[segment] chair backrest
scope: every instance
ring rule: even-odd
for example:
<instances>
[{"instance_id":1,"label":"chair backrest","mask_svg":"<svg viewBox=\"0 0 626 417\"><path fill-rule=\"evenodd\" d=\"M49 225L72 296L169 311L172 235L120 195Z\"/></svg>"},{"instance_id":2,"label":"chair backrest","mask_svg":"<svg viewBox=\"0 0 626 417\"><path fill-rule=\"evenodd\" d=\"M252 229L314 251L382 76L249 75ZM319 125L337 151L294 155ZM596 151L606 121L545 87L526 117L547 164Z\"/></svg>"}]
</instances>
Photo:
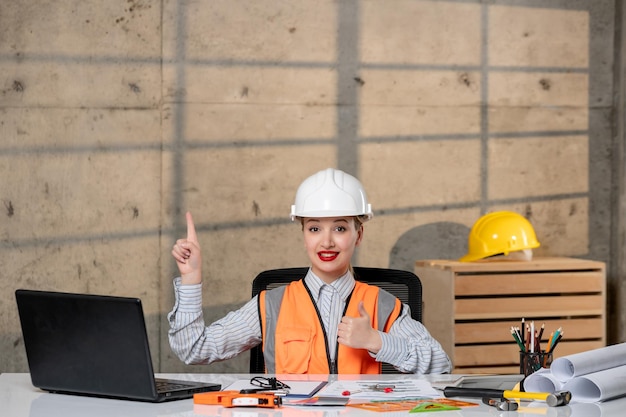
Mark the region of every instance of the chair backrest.
<instances>
[{"instance_id":1,"label":"chair backrest","mask_svg":"<svg viewBox=\"0 0 626 417\"><path fill-rule=\"evenodd\" d=\"M394 295L404 303L409 305L413 319L422 322L422 287L420 279L413 273L408 271L382 268L354 267L355 279L381 288ZM290 282L304 278L309 267L274 269L261 272L254 280L252 286L252 293L253 297L263 290L270 289L285 285ZM251 349L250 366L250 373L264 373L264 360L261 345ZM398 373L391 365L383 364L383 373Z\"/></svg>"}]
</instances>

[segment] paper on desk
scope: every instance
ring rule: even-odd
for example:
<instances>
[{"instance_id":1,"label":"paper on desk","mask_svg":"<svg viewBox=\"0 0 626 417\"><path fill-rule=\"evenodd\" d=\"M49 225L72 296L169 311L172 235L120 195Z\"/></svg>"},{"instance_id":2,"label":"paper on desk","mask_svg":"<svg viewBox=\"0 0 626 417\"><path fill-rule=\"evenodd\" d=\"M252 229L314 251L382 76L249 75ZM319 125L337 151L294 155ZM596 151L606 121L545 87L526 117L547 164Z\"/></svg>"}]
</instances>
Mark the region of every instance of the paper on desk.
<instances>
[{"instance_id":1,"label":"paper on desk","mask_svg":"<svg viewBox=\"0 0 626 417\"><path fill-rule=\"evenodd\" d=\"M420 379L399 379L397 380L344 380L334 381L330 383L320 392L319 396L326 396L345 397L347 392L351 399L363 398L368 399L388 399L411 398L433 398L440 397L441 393L437 391L433 388L428 380ZM378 384L386 386L393 385L393 391L389 392L384 392L373 388Z\"/></svg>"}]
</instances>

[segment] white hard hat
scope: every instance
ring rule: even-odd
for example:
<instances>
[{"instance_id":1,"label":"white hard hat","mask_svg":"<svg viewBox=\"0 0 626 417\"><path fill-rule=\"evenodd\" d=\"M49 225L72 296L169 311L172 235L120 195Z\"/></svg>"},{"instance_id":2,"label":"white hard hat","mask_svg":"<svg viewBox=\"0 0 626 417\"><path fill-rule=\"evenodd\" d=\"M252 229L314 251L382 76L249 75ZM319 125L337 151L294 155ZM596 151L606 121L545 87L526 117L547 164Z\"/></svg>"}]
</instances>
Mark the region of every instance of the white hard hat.
<instances>
[{"instance_id":1,"label":"white hard hat","mask_svg":"<svg viewBox=\"0 0 626 417\"><path fill-rule=\"evenodd\" d=\"M295 202L291 207L291 216L292 222L297 217L327 217L364 216L364 221L373 218L373 213L362 184L354 177L340 170L329 168L316 173L304 180L297 190Z\"/></svg>"}]
</instances>

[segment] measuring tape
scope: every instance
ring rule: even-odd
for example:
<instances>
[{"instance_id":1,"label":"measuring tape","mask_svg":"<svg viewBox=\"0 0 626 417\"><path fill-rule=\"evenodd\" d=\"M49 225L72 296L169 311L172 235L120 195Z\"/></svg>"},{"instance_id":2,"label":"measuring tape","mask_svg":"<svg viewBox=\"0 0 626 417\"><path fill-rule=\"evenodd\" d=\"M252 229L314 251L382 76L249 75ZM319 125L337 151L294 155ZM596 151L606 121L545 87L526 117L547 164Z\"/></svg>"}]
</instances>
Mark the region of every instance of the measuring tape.
<instances>
[{"instance_id":1,"label":"measuring tape","mask_svg":"<svg viewBox=\"0 0 626 417\"><path fill-rule=\"evenodd\" d=\"M282 398L271 393L248 393L242 394L240 391L234 390L200 393L194 394L193 398L194 404L215 405L220 405L224 407L254 407L274 408L282 406Z\"/></svg>"}]
</instances>

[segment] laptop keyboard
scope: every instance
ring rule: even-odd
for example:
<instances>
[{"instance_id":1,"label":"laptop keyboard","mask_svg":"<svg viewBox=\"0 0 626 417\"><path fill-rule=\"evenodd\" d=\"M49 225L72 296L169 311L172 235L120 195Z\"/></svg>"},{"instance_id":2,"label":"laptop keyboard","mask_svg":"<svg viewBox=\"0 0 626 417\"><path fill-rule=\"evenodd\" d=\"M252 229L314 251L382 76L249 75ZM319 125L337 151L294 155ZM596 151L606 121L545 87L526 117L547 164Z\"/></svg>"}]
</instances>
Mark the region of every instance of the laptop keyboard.
<instances>
[{"instance_id":1,"label":"laptop keyboard","mask_svg":"<svg viewBox=\"0 0 626 417\"><path fill-rule=\"evenodd\" d=\"M192 385L183 383L165 380L156 380L156 387L158 392L165 392L178 390L187 389L192 387Z\"/></svg>"}]
</instances>

